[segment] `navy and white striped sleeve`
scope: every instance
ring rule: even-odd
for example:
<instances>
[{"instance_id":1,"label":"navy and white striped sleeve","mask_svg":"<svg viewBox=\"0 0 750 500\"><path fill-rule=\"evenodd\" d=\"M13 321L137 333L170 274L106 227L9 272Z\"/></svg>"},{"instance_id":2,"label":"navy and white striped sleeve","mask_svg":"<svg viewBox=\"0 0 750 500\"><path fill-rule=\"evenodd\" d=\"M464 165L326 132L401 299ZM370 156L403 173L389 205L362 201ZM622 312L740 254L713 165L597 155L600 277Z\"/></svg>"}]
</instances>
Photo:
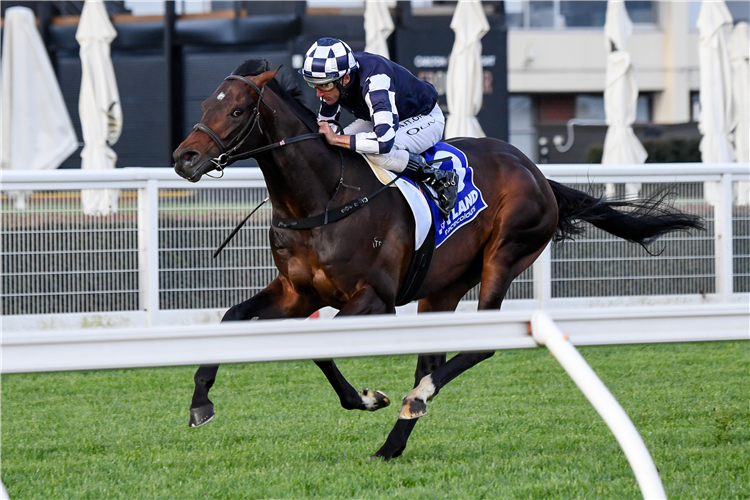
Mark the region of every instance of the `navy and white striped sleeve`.
<instances>
[{"instance_id":1,"label":"navy and white striped sleeve","mask_svg":"<svg viewBox=\"0 0 750 500\"><path fill-rule=\"evenodd\" d=\"M398 114L396 105L394 87L391 79L387 74L374 74L368 79L365 94L365 101L369 109L373 125L373 132L365 132L356 134L353 141L353 149L360 153L381 154L390 152L394 144L396 131L398 127Z\"/></svg>"},{"instance_id":2,"label":"navy and white striped sleeve","mask_svg":"<svg viewBox=\"0 0 750 500\"><path fill-rule=\"evenodd\" d=\"M334 121L338 122L340 115L340 109L341 111L340 104L330 105L321 99L321 104L317 120L320 122L327 122ZM338 128L335 124L331 123L331 127L334 132L338 133Z\"/></svg>"}]
</instances>

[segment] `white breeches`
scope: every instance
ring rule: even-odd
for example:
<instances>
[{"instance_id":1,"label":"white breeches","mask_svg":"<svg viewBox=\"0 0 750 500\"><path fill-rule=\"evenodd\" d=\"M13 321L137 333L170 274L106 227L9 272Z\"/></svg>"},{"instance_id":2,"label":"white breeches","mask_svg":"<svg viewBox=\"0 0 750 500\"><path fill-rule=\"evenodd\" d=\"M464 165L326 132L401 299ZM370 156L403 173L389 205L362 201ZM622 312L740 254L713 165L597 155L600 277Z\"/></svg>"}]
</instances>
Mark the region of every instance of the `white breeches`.
<instances>
[{"instance_id":1,"label":"white breeches","mask_svg":"<svg viewBox=\"0 0 750 500\"><path fill-rule=\"evenodd\" d=\"M429 114L404 119L399 122L399 127L396 133L394 144L390 152L385 154L366 154L367 158L376 165L384 169L395 172L402 172L406 167L410 153L420 153L433 146L442 139L445 123L445 119L440 108L437 104ZM352 135L362 132L372 132L373 126L372 121L357 119L344 129L343 134Z\"/></svg>"}]
</instances>

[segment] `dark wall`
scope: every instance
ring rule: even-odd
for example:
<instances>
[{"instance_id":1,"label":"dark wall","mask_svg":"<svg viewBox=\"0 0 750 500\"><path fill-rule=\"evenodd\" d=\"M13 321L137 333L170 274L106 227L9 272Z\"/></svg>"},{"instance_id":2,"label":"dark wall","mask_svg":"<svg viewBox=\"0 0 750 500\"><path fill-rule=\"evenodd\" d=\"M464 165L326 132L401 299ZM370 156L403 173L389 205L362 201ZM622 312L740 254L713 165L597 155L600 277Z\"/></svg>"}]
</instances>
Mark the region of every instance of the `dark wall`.
<instances>
[{"instance_id":1,"label":"dark wall","mask_svg":"<svg viewBox=\"0 0 750 500\"><path fill-rule=\"evenodd\" d=\"M421 78L432 82L440 93L439 102L443 110L447 110L445 91L445 84L447 73L447 64L455 39L455 34L450 28L451 16L421 17L414 16L403 20L396 33L396 61ZM488 15L490 31L481 39L485 81L482 109L477 117L486 135L507 141L508 137L507 46L507 35L505 27L504 14Z\"/></svg>"},{"instance_id":2,"label":"dark wall","mask_svg":"<svg viewBox=\"0 0 750 500\"><path fill-rule=\"evenodd\" d=\"M164 56L160 54L132 54L120 52L113 52L112 59L117 79L124 119L121 137L113 147L118 156L118 166L169 166L168 159L171 152L168 147L166 102L164 97L167 93L163 78ZM79 141L83 142L78 111L78 101L81 77L81 62L77 54L62 53L57 59L59 81L68 110L76 130ZM80 168L80 148L62 164L60 168Z\"/></svg>"},{"instance_id":3,"label":"dark wall","mask_svg":"<svg viewBox=\"0 0 750 500\"><path fill-rule=\"evenodd\" d=\"M317 111L318 103L314 90L308 87L292 66L293 56L302 56L313 42L322 36L333 36L347 41L354 51L363 51L365 43L364 21L362 16L304 14L304 2L240 2L234 17L185 18L176 20L171 31L166 30L164 21L130 19L126 21L114 20L118 35L111 45L112 55L124 117L124 128L118 143L113 146L119 157L118 166L165 167L171 165L171 153L179 141L177 137L185 137L200 118L200 103L245 59L264 56L275 66L283 65L281 75L293 78L303 91L309 107ZM412 18L409 11L398 10L395 19L397 30L389 39L392 59L418 74L426 68L414 66L415 55L449 55L455 37L449 27L450 16ZM487 135L507 140L507 115L506 34L499 16L490 16L491 31L483 39L484 55L495 55L495 65L484 69L491 71L492 92L487 95L479 120ZM75 39L76 24L49 24L46 39L47 47L80 142L82 140L78 112L81 71L78 44ZM62 168L80 168L80 149L63 163ZM165 32L171 43L171 51L165 47ZM341 122L345 124L352 118L344 115ZM402 10L407 2L398 2ZM250 160L245 165L255 164Z\"/></svg>"}]
</instances>

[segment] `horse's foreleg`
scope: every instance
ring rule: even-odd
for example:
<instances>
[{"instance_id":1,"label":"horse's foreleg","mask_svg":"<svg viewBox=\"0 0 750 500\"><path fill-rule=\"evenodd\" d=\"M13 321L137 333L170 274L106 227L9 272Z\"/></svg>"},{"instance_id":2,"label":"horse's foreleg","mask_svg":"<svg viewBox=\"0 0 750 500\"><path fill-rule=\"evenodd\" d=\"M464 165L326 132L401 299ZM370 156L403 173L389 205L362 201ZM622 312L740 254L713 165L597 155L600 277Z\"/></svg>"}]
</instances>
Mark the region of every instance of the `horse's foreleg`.
<instances>
[{"instance_id":1,"label":"horse's foreleg","mask_svg":"<svg viewBox=\"0 0 750 500\"><path fill-rule=\"evenodd\" d=\"M338 396L342 407L348 410L357 409L371 411L375 411L390 405L390 400L386 394L380 391L374 391L366 388L358 391L348 382L338 369L333 360L315 360L316 365L321 369ZM336 317L367 314L380 314L395 313L395 308L389 308L371 287L367 286L359 290L341 309Z\"/></svg>"},{"instance_id":2,"label":"horse's foreleg","mask_svg":"<svg viewBox=\"0 0 750 500\"><path fill-rule=\"evenodd\" d=\"M400 456L406 447L409 437L417 422L417 419L398 419L383 445L373 456L387 460ZM459 300L471 286L460 286L456 285L451 293L441 293L436 296L420 300L418 309L418 313L455 310ZM419 355L417 362L414 387L418 387L424 377L434 372L446 362L446 354L435 354L433 355Z\"/></svg>"},{"instance_id":3,"label":"horse's foreleg","mask_svg":"<svg viewBox=\"0 0 750 500\"><path fill-rule=\"evenodd\" d=\"M389 434L385 442L381 447L373 456L387 460L400 456L404 450L411 433L417 423L417 419L413 419L409 420L399 419ZM414 387L417 387L423 378L433 372L446 361L446 354L437 354L435 355L419 355L417 363L417 367L415 371L415 382Z\"/></svg>"},{"instance_id":4,"label":"horse's foreleg","mask_svg":"<svg viewBox=\"0 0 750 500\"><path fill-rule=\"evenodd\" d=\"M281 280L277 277L269 286L248 300L229 309L222 318L222 322L229 321L240 321L254 319L274 319L283 318L306 317L317 309L315 305L303 302L298 294L285 294ZM213 404L207 395L215 381L219 365L207 365L199 367L194 376L195 388L191 403L189 427L199 427L209 422L215 416Z\"/></svg>"},{"instance_id":5,"label":"horse's foreleg","mask_svg":"<svg viewBox=\"0 0 750 500\"><path fill-rule=\"evenodd\" d=\"M341 405L344 409L351 410L356 409L370 411L375 411L390 405L390 400L386 394L378 390L374 391L366 388L358 392L346 379L341 373L333 360L314 360L315 364L321 369L333 388L340 400Z\"/></svg>"}]
</instances>

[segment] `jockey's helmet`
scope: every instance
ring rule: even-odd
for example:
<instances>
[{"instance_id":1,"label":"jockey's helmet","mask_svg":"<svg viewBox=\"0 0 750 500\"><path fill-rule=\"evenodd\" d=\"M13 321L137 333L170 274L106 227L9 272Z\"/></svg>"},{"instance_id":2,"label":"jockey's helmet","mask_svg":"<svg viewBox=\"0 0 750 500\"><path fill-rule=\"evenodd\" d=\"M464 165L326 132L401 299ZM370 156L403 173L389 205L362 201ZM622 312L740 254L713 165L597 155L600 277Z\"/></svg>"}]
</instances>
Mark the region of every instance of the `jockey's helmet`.
<instances>
[{"instance_id":1,"label":"jockey's helmet","mask_svg":"<svg viewBox=\"0 0 750 500\"><path fill-rule=\"evenodd\" d=\"M322 85L336 81L358 68L358 64L354 57L351 48L344 42L338 39L325 37L316 41L307 52L302 67L299 72L310 85Z\"/></svg>"}]
</instances>

